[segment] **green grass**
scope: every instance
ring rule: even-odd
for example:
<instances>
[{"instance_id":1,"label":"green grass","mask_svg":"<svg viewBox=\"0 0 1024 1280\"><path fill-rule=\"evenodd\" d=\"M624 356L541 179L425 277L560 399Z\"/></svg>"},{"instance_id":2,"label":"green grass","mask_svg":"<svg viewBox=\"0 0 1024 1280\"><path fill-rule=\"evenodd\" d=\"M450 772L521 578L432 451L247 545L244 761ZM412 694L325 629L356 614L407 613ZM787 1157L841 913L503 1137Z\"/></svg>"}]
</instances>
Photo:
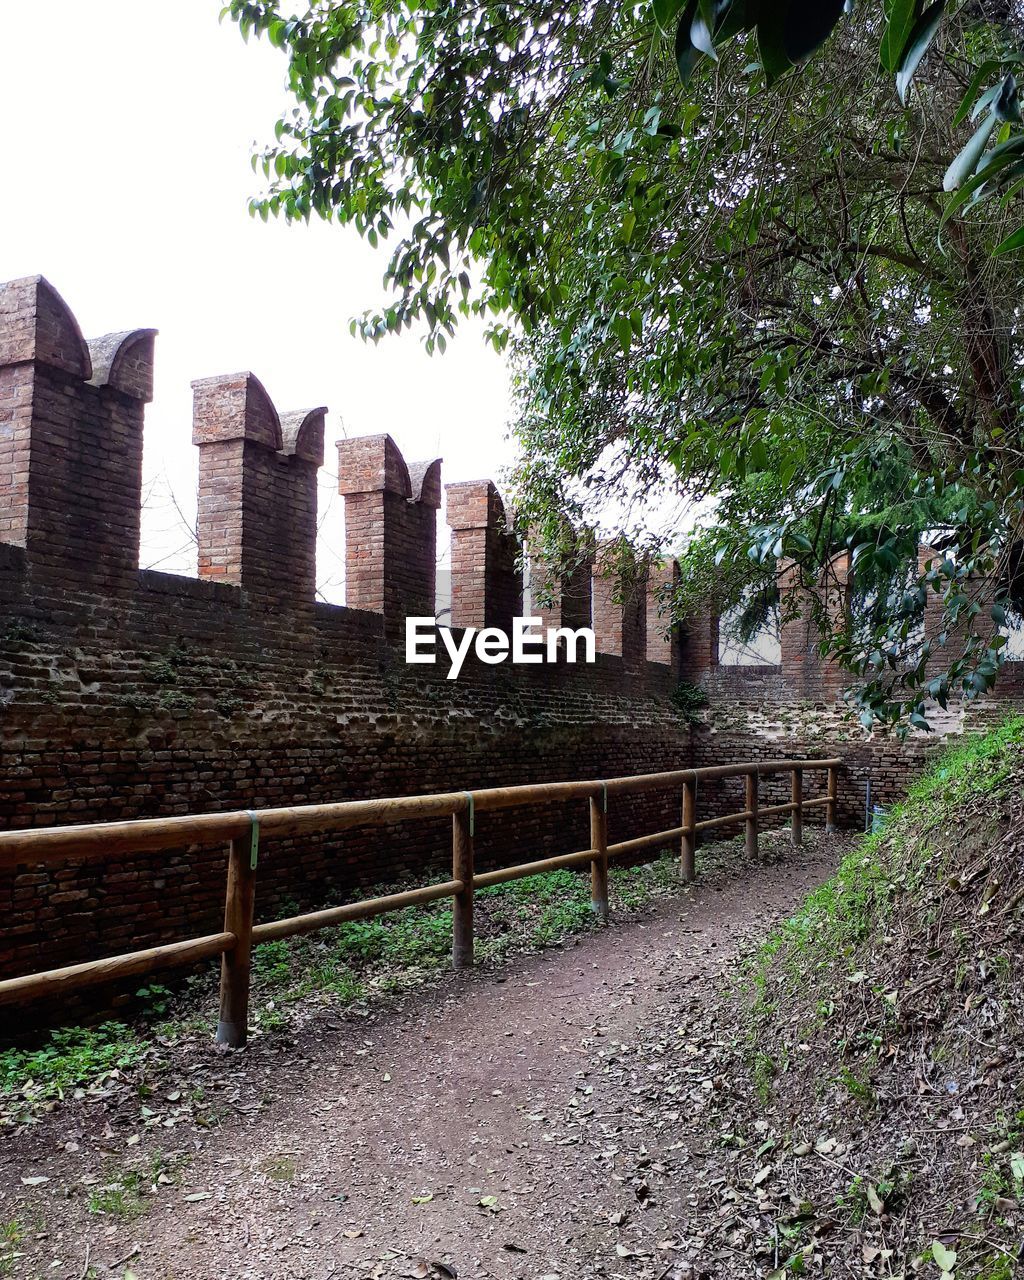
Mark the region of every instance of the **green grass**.
<instances>
[{"instance_id":1,"label":"green grass","mask_svg":"<svg viewBox=\"0 0 1024 1280\"><path fill-rule=\"evenodd\" d=\"M883 830L865 835L842 861L834 876L806 897L798 911L773 931L750 960L744 973L753 997L748 1030L748 1062L757 1094L764 1102L774 1089L774 1074L767 1067L778 1059L797 1017L804 1040L833 1026L836 1007L844 1002L840 992L858 987L866 1003L851 1039L836 1043L841 1054L852 1050L864 1056L859 1074L844 1066L833 1080L867 1111L878 1105L869 1077L880 1046L896 1015L885 969L869 945L885 939L909 904L918 913L920 930L932 924L942 890L961 872L965 842L986 843L985 815L998 813L998 796L1012 780L1024 750L1024 716L1014 715L988 732L967 735L949 747L908 790L905 800L892 809ZM954 927L948 952L955 959L957 947L973 953L976 943L959 937ZM1005 956L994 956L992 971L1004 985L1011 970ZM964 813L973 811L975 828L952 840L949 833L961 831Z\"/></svg>"},{"instance_id":2,"label":"green grass","mask_svg":"<svg viewBox=\"0 0 1024 1280\"><path fill-rule=\"evenodd\" d=\"M1024 744L1024 716L1014 714L990 731L965 735L959 743L949 746L936 763L908 788L907 800L899 809L905 813L923 805L938 803L948 810L958 807L971 797L994 792L1007 780L1019 762L1019 756Z\"/></svg>"},{"instance_id":3,"label":"green grass","mask_svg":"<svg viewBox=\"0 0 1024 1280\"><path fill-rule=\"evenodd\" d=\"M143 1216L149 1210L151 1199L150 1192L162 1178L165 1182L174 1180L172 1176L173 1170L166 1157L155 1153L144 1168L127 1168L111 1175L108 1182L90 1191L88 1198L89 1213L128 1220Z\"/></svg>"},{"instance_id":4,"label":"green grass","mask_svg":"<svg viewBox=\"0 0 1024 1280\"><path fill-rule=\"evenodd\" d=\"M0 1278L15 1274L15 1264L19 1257L18 1246L26 1234L26 1226L17 1219L11 1219L4 1221L0 1221ZM36 1216L35 1228L41 1230L45 1223L40 1215Z\"/></svg>"},{"instance_id":5,"label":"green grass","mask_svg":"<svg viewBox=\"0 0 1024 1280\"><path fill-rule=\"evenodd\" d=\"M89 1194L88 1205L90 1213L129 1220L142 1216L146 1212L148 1207L143 1197L138 1179L126 1177L122 1180L117 1181L95 1189Z\"/></svg>"},{"instance_id":6,"label":"green grass","mask_svg":"<svg viewBox=\"0 0 1024 1280\"><path fill-rule=\"evenodd\" d=\"M42 1046L29 1050L13 1048L0 1052L0 1097L29 1090L35 1098L61 1097L68 1090L100 1079L111 1070L127 1068L139 1061L146 1049L146 1040L122 1022L110 1021L94 1028L70 1027L55 1029Z\"/></svg>"}]
</instances>

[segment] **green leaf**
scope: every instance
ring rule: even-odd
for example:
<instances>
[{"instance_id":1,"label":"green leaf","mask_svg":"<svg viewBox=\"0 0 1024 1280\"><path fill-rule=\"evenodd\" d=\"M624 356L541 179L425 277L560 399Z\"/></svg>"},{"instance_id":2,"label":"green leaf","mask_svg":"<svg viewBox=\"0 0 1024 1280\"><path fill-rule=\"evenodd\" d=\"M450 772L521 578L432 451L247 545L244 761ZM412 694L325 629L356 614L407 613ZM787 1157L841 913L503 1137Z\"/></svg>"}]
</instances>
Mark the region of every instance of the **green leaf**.
<instances>
[{"instance_id":1,"label":"green leaf","mask_svg":"<svg viewBox=\"0 0 1024 1280\"><path fill-rule=\"evenodd\" d=\"M945 1271L950 1271L955 1265L957 1258L957 1252L948 1248L939 1241L935 1240L932 1244L932 1255L935 1262Z\"/></svg>"},{"instance_id":2,"label":"green leaf","mask_svg":"<svg viewBox=\"0 0 1024 1280\"><path fill-rule=\"evenodd\" d=\"M895 74L913 27L916 8L916 0L888 0L886 7L886 25L881 44L880 54L883 67L891 74Z\"/></svg>"},{"instance_id":3,"label":"green leaf","mask_svg":"<svg viewBox=\"0 0 1024 1280\"><path fill-rule=\"evenodd\" d=\"M792 0L785 6L782 24L782 41L784 51L789 61L794 64L802 62L827 40L844 12L844 0Z\"/></svg>"},{"instance_id":4,"label":"green leaf","mask_svg":"<svg viewBox=\"0 0 1024 1280\"><path fill-rule=\"evenodd\" d=\"M757 0L732 0L724 9L716 33L716 40L720 43L732 38L739 33L753 30L757 20Z\"/></svg>"},{"instance_id":5,"label":"green leaf","mask_svg":"<svg viewBox=\"0 0 1024 1280\"><path fill-rule=\"evenodd\" d=\"M761 17L757 24L756 30L758 49L767 86L771 86L791 69L792 63L786 54L783 27L785 13L780 5L774 5L769 8L768 14Z\"/></svg>"},{"instance_id":6,"label":"green leaf","mask_svg":"<svg viewBox=\"0 0 1024 1280\"><path fill-rule=\"evenodd\" d=\"M1012 73L1007 75L1000 87L1000 92L995 104L995 115L1002 121L1020 124L1022 119L1017 82Z\"/></svg>"},{"instance_id":7,"label":"green leaf","mask_svg":"<svg viewBox=\"0 0 1024 1280\"><path fill-rule=\"evenodd\" d=\"M692 21L689 35L690 41L694 48L716 61L718 57L715 47L712 28L709 24L705 12L705 4L699 4L697 12Z\"/></svg>"},{"instance_id":8,"label":"green leaf","mask_svg":"<svg viewBox=\"0 0 1024 1280\"><path fill-rule=\"evenodd\" d=\"M666 37L670 37L673 32L678 13L683 6L684 0L652 0L654 14L658 27Z\"/></svg>"},{"instance_id":9,"label":"green leaf","mask_svg":"<svg viewBox=\"0 0 1024 1280\"><path fill-rule=\"evenodd\" d=\"M993 256L996 257L1024 249L1024 225L1000 242L993 251Z\"/></svg>"},{"instance_id":10,"label":"green leaf","mask_svg":"<svg viewBox=\"0 0 1024 1280\"><path fill-rule=\"evenodd\" d=\"M896 84L901 102L906 106L907 94L918 66L926 53L938 29L945 11L945 0L936 0L920 16L916 22L900 62L896 78Z\"/></svg>"},{"instance_id":11,"label":"green leaf","mask_svg":"<svg viewBox=\"0 0 1024 1280\"><path fill-rule=\"evenodd\" d=\"M987 58L974 73L963 96L960 100L960 106L956 110L956 115L951 119L955 129L957 124L962 124L971 113L979 89L989 76L994 76L1000 67L995 58Z\"/></svg>"},{"instance_id":12,"label":"green leaf","mask_svg":"<svg viewBox=\"0 0 1024 1280\"><path fill-rule=\"evenodd\" d=\"M970 113L970 117L973 122L981 113L987 109L992 107L997 100L1002 90L1002 84L998 84L989 88L977 101L974 105Z\"/></svg>"},{"instance_id":13,"label":"green leaf","mask_svg":"<svg viewBox=\"0 0 1024 1280\"><path fill-rule=\"evenodd\" d=\"M1005 146L995 148L986 156L984 166L966 183L955 193L947 204L940 220L939 235L946 223L969 202L982 198L981 189L994 179L1000 171L1021 162L1021 158L1018 150L1006 150ZM1024 139L1020 139L1020 143L1024 148ZM1015 173L1015 167L1010 169L1011 174Z\"/></svg>"},{"instance_id":14,"label":"green leaf","mask_svg":"<svg viewBox=\"0 0 1024 1280\"><path fill-rule=\"evenodd\" d=\"M975 172L993 130L998 122L993 111L982 123L965 146L949 165L943 179L943 189L948 192L957 189Z\"/></svg>"},{"instance_id":15,"label":"green leaf","mask_svg":"<svg viewBox=\"0 0 1024 1280\"><path fill-rule=\"evenodd\" d=\"M699 51L694 47L690 38L690 31L698 0L689 0L680 20L677 30L674 49L679 76L682 83L687 84L700 57Z\"/></svg>"},{"instance_id":16,"label":"green leaf","mask_svg":"<svg viewBox=\"0 0 1024 1280\"><path fill-rule=\"evenodd\" d=\"M954 128L962 123L970 113L976 97L984 81L1000 69L1000 63L994 59L987 59L976 70L961 101L960 105L952 121Z\"/></svg>"}]
</instances>

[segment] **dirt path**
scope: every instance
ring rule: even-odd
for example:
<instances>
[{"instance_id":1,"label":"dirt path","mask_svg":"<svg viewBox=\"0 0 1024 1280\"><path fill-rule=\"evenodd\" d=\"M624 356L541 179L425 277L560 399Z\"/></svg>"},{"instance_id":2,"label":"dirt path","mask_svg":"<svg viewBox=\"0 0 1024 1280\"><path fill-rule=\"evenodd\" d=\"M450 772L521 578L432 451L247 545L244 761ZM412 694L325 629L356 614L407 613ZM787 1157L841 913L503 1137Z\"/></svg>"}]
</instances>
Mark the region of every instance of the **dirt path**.
<instances>
[{"instance_id":1,"label":"dirt path","mask_svg":"<svg viewBox=\"0 0 1024 1280\"><path fill-rule=\"evenodd\" d=\"M832 870L839 843L818 835L802 854L728 878L705 880L685 895L664 900L646 918L589 935L577 944L513 963L503 974L461 974L386 1017L344 1020L305 1035L255 1073L241 1056L223 1059L234 1118L211 1132L192 1131L178 1142L189 1156L172 1183L161 1187L147 1215L131 1220L89 1213L72 1184L83 1171L97 1166L96 1144L124 1153L123 1136L108 1125L104 1133L51 1155L69 1195L61 1207L53 1185L39 1190L46 1223L13 1274L68 1277L123 1275L126 1267L141 1280L442 1276L518 1278L684 1276L693 1274L676 1260L682 1231L694 1232L686 1171L703 1097L715 1090L698 1045L688 1046L682 1024L671 1081L658 1078L665 1046L644 1042L644 1030L669 1008L716 1001L722 968ZM45 1151L26 1169L26 1150L9 1138L0 1157L3 1217L31 1209L31 1191L15 1187L26 1173L51 1174ZM644 1107L647 1080L659 1079L659 1106Z\"/></svg>"}]
</instances>

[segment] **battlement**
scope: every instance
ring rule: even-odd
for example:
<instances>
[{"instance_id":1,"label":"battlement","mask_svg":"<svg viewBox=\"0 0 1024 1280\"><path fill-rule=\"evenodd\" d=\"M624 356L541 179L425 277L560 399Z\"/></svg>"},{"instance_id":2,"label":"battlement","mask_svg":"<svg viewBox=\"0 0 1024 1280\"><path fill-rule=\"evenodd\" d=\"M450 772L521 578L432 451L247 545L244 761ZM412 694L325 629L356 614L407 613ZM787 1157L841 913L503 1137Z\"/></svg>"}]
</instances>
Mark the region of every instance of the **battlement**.
<instances>
[{"instance_id":1,"label":"battlement","mask_svg":"<svg viewBox=\"0 0 1024 1280\"><path fill-rule=\"evenodd\" d=\"M643 560L622 542L596 544L589 530L565 530L571 552L561 572L545 564L529 546L490 479L442 484L441 458L407 463L392 436L379 434L338 441L339 492L344 497L346 606L330 617L347 616L361 636L376 617L379 636L392 645L401 638L406 616L436 616L437 512L444 501L451 542L451 626L508 628L523 609L523 565L530 565L532 610L548 627L594 627L599 652L631 676L650 666L695 683L719 680L719 618L713 603L679 627L672 621L671 598L680 578L677 563ZM5 582L21 571L26 594L107 601L112 614L140 593L152 596L157 575L139 573L143 407L152 399L155 329L128 330L86 341L70 309L46 279L36 276L0 285L0 551L0 570ZM198 451L198 574L202 584L220 584L230 595L190 592L194 609L210 608L209 634L217 632L214 612L229 603L250 619L288 617L296 640L326 625L326 607L316 605L317 471L324 461L325 406L280 413L255 374L245 371L194 381L193 442ZM832 701L842 690L844 674L821 657L812 618L821 605L840 622L847 607L850 561L842 555L812 584L793 566L783 568L780 678L788 696ZM936 609L929 609L928 636L939 626Z\"/></svg>"},{"instance_id":2,"label":"battlement","mask_svg":"<svg viewBox=\"0 0 1024 1280\"><path fill-rule=\"evenodd\" d=\"M40 276L0 285L0 542L20 551L26 594L103 598L113 615L141 591L151 597L158 576L139 572L143 408L152 397L155 329L124 331L86 342L73 314L53 287ZM200 581L232 590L231 596L201 594L181 588L196 608L240 607L251 617L288 615L300 628L324 624L324 610L316 608L317 469L323 464L326 407L279 413L260 380L249 370L193 381L193 443L198 451L198 573ZM444 496L451 541L451 624L456 627L508 626L522 612L524 545L493 482L484 480L442 485L441 459L407 463L392 437L382 434L338 441L339 490L345 505L346 610L377 616L384 639L398 640L406 617L436 615L437 514ZM603 565L594 570L592 552L574 570L573 581L556 585L558 605L547 611L550 624L596 627L605 652L632 669L645 658L644 631L633 594L625 614ZM670 651L662 644L653 658L667 666Z\"/></svg>"},{"instance_id":3,"label":"battlement","mask_svg":"<svg viewBox=\"0 0 1024 1280\"><path fill-rule=\"evenodd\" d=\"M49 283L37 276L0 285L0 541L23 547L34 579L56 583L65 581L77 591L121 593L137 578L141 503L143 408L152 396L154 330L144 329L107 335L87 343L72 313Z\"/></svg>"},{"instance_id":4,"label":"battlement","mask_svg":"<svg viewBox=\"0 0 1024 1280\"><path fill-rule=\"evenodd\" d=\"M441 458L407 465L397 445L387 434L338 441L339 491L345 500L346 572L346 600L349 606L382 614L387 635L397 635L406 616L433 616L435 612L436 580L436 512L441 504Z\"/></svg>"},{"instance_id":5,"label":"battlement","mask_svg":"<svg viewBox=\"0 0 1024 1280\"><path fill-rule=\"evenodd\" d=\"M316 475L324 456L324 407L279 415L260 381L249 372L194 381L193 440L200 453L197 524L199 577L237 584L248 602L257 607L309 614L314 605L317 510Z\"/></svg>"}]
</instances>

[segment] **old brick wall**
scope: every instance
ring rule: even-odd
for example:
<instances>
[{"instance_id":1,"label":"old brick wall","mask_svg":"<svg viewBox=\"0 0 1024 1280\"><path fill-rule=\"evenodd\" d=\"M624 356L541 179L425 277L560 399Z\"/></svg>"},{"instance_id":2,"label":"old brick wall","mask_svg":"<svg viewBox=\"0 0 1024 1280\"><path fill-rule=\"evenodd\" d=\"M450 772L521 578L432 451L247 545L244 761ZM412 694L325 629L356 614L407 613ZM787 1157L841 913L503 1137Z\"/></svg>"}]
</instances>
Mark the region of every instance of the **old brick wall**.
<instances>
[{"instance_id":1,"label":"old brick wall","mask_svg":"<svg viewBox=\"0 0 1024 1280\"><path fill-rule=\"evenodd\" d=\"M675 676L666 664L627 665L611 653L592 666L484 667L470 659L457 682L445 680L447 667L406 666L402 646L403 617L433 612L440 463L407 464L386 435L340 443L339 472L347 519L346 566L351 608L314 603L315 471L322 454L323 410L279 414L254 375L244 373L195 383L194 440L199 450L200 578L193 580L138 569L142 410L151 386L153 333L117 334L87 344L60 298L44 280L31 279L0 288L0 828L16 828L314 802L669 769L689 763L690 729L668 698ZM14 975L218 929L222 911L225 850L195 848L49 868L27 865L0 873L0 976ZM345 899L371 885L449 874L450 832L446 823L417 822L323 838L264 842L258 877L258 915ZM586 804L480 815L477 845L483 867L586 847ZM480 622L508 612L519 585L492 485L469 486L489 498L480 526L491 544L454 576L465 600L480 600ZM673 824L678 801L667 795L618 803L609 815L613 839Z\"/></svg>"},{"instance_id":2,"label":"old brick wall","mask_svg":"<svg viewBox=\"0 0 1024 1280\"><path fill-rule=\"evenodd\" d=\"M66 618L62 602L28 589L6 598L0 639L1 745L0 822L17 827L304 803L685 767L689 758L689 730L666 699L668 675L655 669L640 687L615 658L602 657L594 668L467 668L457 683L444 680L444 668L408 667L382 637L380 615L318 605L308 632L282 635L271 615L248 610L237 588L145 572L136 594L117 609L104 599ZM213 929L222 910L223 851L183 851L49 871L28 867L0 878L0 914L5 922L0 971L7 975ZM341 898L361 886L444 872L451 852L447 824L412 823L267 846L260 867L258 901L264 918L289 901L302 905ZM586 807L480 815L477 847L483 865L586 847ZM672 824L676 803L656 798L611 813L615 838Z\"/></svg>"},{"instance_id":3,"label":"old brick wall","mask_svg":"<svg viewBox=\"0 0 1024 1280\"><path fill-rule=\"evenodd\" d=\"M339 442L339 475L346 506L347 607L320 605L314 599L315 475L323 450L323 409L280 414L248 372L195 384L194 440L200 450L199 579L138 570L142 413L152 385L153 330L114 334L87 344L53 287L37 277L0 287L0 830L626 774L786 755L842 755L841 818L860 826L866 777L882 804L896 797L933 747L869 739L836 708L837 679L801 640L785 646L780 667L726 668L718 665L718 619L710 615L672 633L658 606L675 579L674 565L617 578L603 552L586 589L586 556L560 594L559 621L596 625L599 655L594 666L483 666L470 658L457 682L445 680L446 668L404 664L403 618L434 612L440 462L407 465L393 440L383 435ZM225 851L194 848L50 868L28 865L0 872L0 976L9 976L216 930L222 914ZM449 874L449 824L418 822L299 840L265 842L258 871L258 916L342 900L369 886ZM487 481L449 487L455 623L482 626L517 612L522 585L499 496ZM476 850L484 868L585 847L589 835L585 803L480 815ZM665 793L612 802L611 841L677 824L680 797ZM671 697L681 676L705 686L711 702L700 723L691 727ZM699 792L700 816L740 805L735 785ZM787 799L783 784L765 783L765 803Z\"/></svg>"}]
</instances>

